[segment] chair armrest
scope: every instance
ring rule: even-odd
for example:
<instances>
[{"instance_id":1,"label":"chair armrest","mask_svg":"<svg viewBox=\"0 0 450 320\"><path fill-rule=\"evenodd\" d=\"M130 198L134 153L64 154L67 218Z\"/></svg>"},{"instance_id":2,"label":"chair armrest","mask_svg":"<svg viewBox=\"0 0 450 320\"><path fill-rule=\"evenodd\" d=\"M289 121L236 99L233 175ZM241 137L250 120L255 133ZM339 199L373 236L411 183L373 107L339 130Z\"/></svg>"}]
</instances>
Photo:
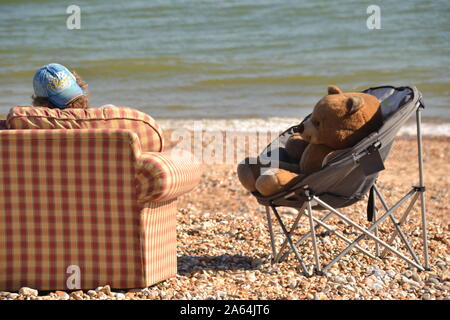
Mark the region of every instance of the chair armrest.
<instances>
[{"instance_id":1,"label":"chair armrest","mask_svg":"<svg viewBox=\"0 0 450 320\"><path fill-rule=\"evenodd\" d=\"M138 202L139 206L149 202L159 202L173 199L192 190L199 182L201 174L201 164L194 161L191 153L184 151L177 151L175 152L148 152L142 153L136 161L136 171Z\"/></svg>"}]
</instances>

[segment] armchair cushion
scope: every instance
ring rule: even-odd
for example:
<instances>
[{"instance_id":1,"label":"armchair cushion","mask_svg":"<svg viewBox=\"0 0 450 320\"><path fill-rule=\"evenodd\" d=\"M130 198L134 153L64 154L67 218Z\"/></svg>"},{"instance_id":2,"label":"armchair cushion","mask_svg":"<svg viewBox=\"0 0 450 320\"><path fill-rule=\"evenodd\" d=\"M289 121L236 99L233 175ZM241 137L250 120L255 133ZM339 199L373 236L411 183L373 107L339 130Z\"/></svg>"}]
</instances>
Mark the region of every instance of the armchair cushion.
<instances>
[{"instance_id":1,"label":"armchair cushion","mask_svg":"<svg viewBox=\"0 0 450 320\"><path fill-rule=\"evenodd\" d=\"M140 205L143 206L150 202L160 202L170 200L190 191L198 184L201 174L201 165L192 158L192 154L186 151L179 150L175 151L161 153L155 152L150 152L142 153L136 162L136 176L138 181L137 194L137 200Z\"/></svg>"},{"instance_id":2,"label":"armchair cushion","mask_svg":"<svg viewBox=\"0 0 450 320\"><path fill-rule=\"evenodd\" d=\"M99 128L108 129L130 129L138 135L142 150L146 152L158 152L163 150L163 134L161 129L153 118L146 114L135 109L127 107L118 107L111 105L106 105L99 108L79 109L54 109L41 107L19 106L12 108L7 116L6 125L8 129L95 129Z\"/></svg>"}]
</instances>

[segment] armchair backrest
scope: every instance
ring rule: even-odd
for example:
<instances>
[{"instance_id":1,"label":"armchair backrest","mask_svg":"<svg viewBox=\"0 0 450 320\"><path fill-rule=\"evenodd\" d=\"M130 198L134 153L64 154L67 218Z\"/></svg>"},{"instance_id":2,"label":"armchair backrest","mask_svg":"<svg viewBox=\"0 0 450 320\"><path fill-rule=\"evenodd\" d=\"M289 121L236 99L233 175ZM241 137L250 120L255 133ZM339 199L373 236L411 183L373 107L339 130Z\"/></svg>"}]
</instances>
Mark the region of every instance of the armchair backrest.
<instances>
[{"instance_id":1,"label":"armchair backrest","mask_svg":"<svg viewBox=\"0 0 450 320\"><path fill-rule=\"evenodd\" d=\"M0 250L0 288L13 291L24 285L42 289L59 287L66 288L72 271L77 269L81 274L81 288L93 287L106 281L113 287L141 286L144 276L142 270L139 213L137 206L134 162L140 148L137 135L127 130L114 129L76 130L0 130ZM110 275L109 279L100 279L106 275Z\"/></svg>"},{"instance_id":2,"label":"armchair backrest","mask_svg":"<svg viewBox=\"0 0 450 320\"><path fill-rule=\"evenodd\" d=\"M112 105L106 105L99 108L79 109L55 109L39 107L23 106L12 107L7 116L6 125L7 129L107 129L130 129L138 135L143 152L159 152L163 151L164 142L162 130L154 119L150 115L130 107L119 107Z\"/></svg>"}]
</instances>

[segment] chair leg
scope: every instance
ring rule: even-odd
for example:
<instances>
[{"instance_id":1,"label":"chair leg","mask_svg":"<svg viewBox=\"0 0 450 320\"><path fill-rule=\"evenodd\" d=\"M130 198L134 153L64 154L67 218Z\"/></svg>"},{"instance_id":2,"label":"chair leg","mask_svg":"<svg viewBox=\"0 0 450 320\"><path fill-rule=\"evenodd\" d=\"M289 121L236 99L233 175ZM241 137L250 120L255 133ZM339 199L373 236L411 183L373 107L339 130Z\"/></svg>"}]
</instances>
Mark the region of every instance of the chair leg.
<instances>
[{"instance_id":1,"label":"chair leg","mask_svg":"<svg viewBox=\"0 0 450 320\"><path fill-rule=\"evenodd\" d=\"M305 265L298 251L293 242L291 237L279 215L275 207L272 207L275 217L276 217L281 228L288 241L289 244L294 252L295 255L303 271L306 276L311 276L307 270Z\"/></svg>"},{"instance_id":2,"label":"chair leg","mask_svg":"<svg viewBox=\"0 0 450 320\"><path fill-rule=\"evenodd\" d=\"M423 161L422 144L421 121L421 112L423 107L422 103L416 111L416 121L417 135L418 155L419 177L419 187L416 188L421 194L421 207L422 229L422 233L424 252L424 259L425 269L429 270L428 248L427 225L426 217L425 196L424 194L425 190L424 182Z\"/></svg>"},{"instance_id":3,"label":"chair leg","mask_svg":"<svg viewBox=\"0 0 450 320\"><path fill-rule=\"evenodd\" d=\"M372 201L373 209L372 214L372 221L376 222L377 218L377 213L376 206L375 201L376 203L376 198L373 193L373 191L376 187L376 183L374 183L370 191L370 195L368 200L369 202ZM378 258L380 255L380 250L378 242L375 242L375 254ZM374 230L374 235L377 237L379 237L378 228L378 226L376 226Z\"/></svg>"},{"instance_id":4,"label":"chair leg","mask_svg":"<svg viewBox=\"0 0 450 320\"><path fill-rule=\"evenodd\" d=\"M271 245L272 253L272 257L271 262L273 263L276 256L277 256L276 252L275 241L272 224L270 210L269 206L266 206L266 215L268 223L268 228L270 235Z\"/></svg>"},{"instance_id":5,"label":"chair leg","mask_svg":"<svg viewBox=\"0 0 450 320\"><path fill-rule=\"evenodd\" d=\"M331 232L339 238L348 244L351 244L353 241L347 238L343 235L335 230L330 226L326 224L321 220L314 217L313 218L314 222L315 222L327 230ZM354 247L363 253L374 259L377 259L377 256L374 255L368 251L358 245L357 245ZM296 246L298 246L298 243L296 243Z\"/></svg>"},{"instance_id":6,"label":"chair leg","mask_svg":"<svg viewBox=\"0 0 450 320\"><path fill-rule=\"evenodd\" d=\"M395 228L396 233L398 234L410 253L413 258L416 262L418 264L420 264L420 260L418 258L411 245L406 236L401 229L400 226L399 222L392 216L394 215L390 215L390 218ZM384 198L375 185L374 189L376 194L382 203L382 204L386 211L390 210ZM416 197L417 193L415 193L413 198L412 201L417 198ZM391 245L391 242L387 244Z\"/></svg>"},{"instance_id":7,"label":"chair leg","mask_svg":"<svg viewBox=\"0 0 450 320\"><path fill-rule=\"evenodd\" d=\"M313 199L317 201L321 206L331 211L341 219L345 221L363 233L363 235L359 236L356 240L345 249L344 250L346 254L349 250L353 247L366 236L378 242L387 248L401 258L410 264L422 271L425 269L419 264L405 256L397 250L389 245L387 243L373 235L372 232L374 228L392 214L392 212L398 208L401 204L412 196L416 191L412 190L401 199L388 211L373 224L367 229L364 228L355 223L329 205L322 201L318 198L314 196ZM335 259L329 264L323 268L323 271L327 270L333 264L339 260L342 255L339 255L339 259Z\"/></svg>"},{"instance_id":8,"label":"chair leg","mask_svg":"<svg viewBox=\"0 0 450 320\"><path fill-rule=\"evenodd\" d=\"M382 203L386 211L379 219L375 219L374 223L367 229L357 224L335 209L315 196L313 196L303 205L292 226L290 231L288 231L275 206L266 206L266 214L268 221L268 226L271 239L272 253L272 263L284 260L293 251L297 259L303 272L307 276L311 276L306 267L298 251L298 246L310 236L313 245L315 265L315 270L322 273L326 271L353 248L357 249L363 253L375 259L379 257L384 257L389 250L411 265L422 271L426 269L420 263L408 240L400 227L406 220L419 196L418 191L424 197L423 193L420 187L415 187L390 208L387 205L383 197L375 186L376 194ZM337 236L349 244L346 248L339 253L328 265L321 269L320 260L320 255L317 244L316 231L317 227L323 227ZM396 232L400 237L410 252L415 261L410 259L391 245L395 237L394 233L387 242L380 239L377 232L378 225L388 218L393 222ZM346 225L350 225L362 232L354 241L350 240L325 223L325 221L334 214L342 220ZM309 217L310 231L303 235L301 239L294 244L291 234L297 227L300 219L303 214ZM277 253L271 218L270 209L271 208L286 238L281 246L281 248ZM381 255L377 249L377 257L357 244L365 238L373 239L376 244L385 247ZM311 204L312 200L316 201L319 205L331 212L319 219L314 217ZM401 205L413 196L408 207L398 222L393 215L394 211ZM422 218L422 226L425 231L423 235L424 244L426 241L426 220ZM428 263L428 255L426 243L424 247L425 253L425 262ZM281 255L288 244L290 248L281 257ZM424 201L422 216L425 216Z\"/></svg>"},{"instance_id":9,"label":"chair leg","mask_svg":"<svg viewBox=\"0 0 450 320\"><path fill-rule=\"evenodd\" d=\"M424 262L425 268L426 270L430 270L429 263L428 250L427 229L426 213L425 204L425 196L423 191L421 191L421 207L422 227L422 233L424 252Z\"/></svg>"},{"instance_id":10,"label":"chair leg","mask_svg":"<svg viewBox=\"0 0 450 320\"><path fill-rule=\"evenodd\" d=\"M313 216L311 205L311 201L312 200L308 199L307 204L309 220L311 233L311 237L313 245L314 255L315 259L316 269L317 272L321 272L321 269L319 256L316 238Z\"/></svg>"},{"instance_id":11,"label":"chair leg","mask_svg":"<svg viewBox=\"0 0 450 320\"><path fill-rule=\"evenodd\" d=\"M291 234L297 227L300 219L304 212L306 205L306 203L304 203L299 211L299 212L291 228L289 233ZM275 258L275 263L279 262L282 253L288 244L288 240L286 239L285 239L282 245Z\"/></svg>"},{"instance_id":12,"label":"chair leg","mask_svg":"<svg viewBox=\"0 0 450 320\"><path fill-rule=\"evenodd\" d=\"M416 193L412 199L409 205L398 222L399 227L400 227L405 223L407 218L418 198L418 194ZM391 246L393 242L396 237L396 233L395 233L391 235L387 242ZM388 250L386 247L381 254L380 258L385 258L388 252Z\"/></svg>"},{"instance_id":13,"label":"chair leg","mask_svg":"<svg viewBox=\"0 0 450 320\"><path fill-rule=\"evenodd\" d=\"M325 223L325 221L334 214L329 213L320 219L313 217L314 222L318 224L314 226L314 229L317 229L318 227L322 227L328 231L329 231L348 244L351 244L353 241L347 238L343 235L335 230L330 226ZM295 243L296 248L297 247L311 236L311 230L305 234ZM372 258L377 260L377 257L368 251L364 249L358 245L356 245L355 248ZM286 258L292 251L291 249L288 249L279 260L281 262L285 260ZM309 213L304 214L309 218Z\"/></svg>"},{"instance_id":14,"label":"chair leg","mask_svg":"<svg viewBox=\"0 0 450 320\"><path fill-rule=\"evenodd\" d=\"M378 258L380 256L380 252L379 243L377 242L375 242L375 254ZM377 237L379 237L378 228L378 226L376 226L374 230L374 235ZM376 220L376 209L374 213L373 214L373 218L375 222Z\"/></svg>"},{"instance_id":15,"label":"chair leg","mask_svg":"<svg viewBox=\"0 0 450 320\"><path fill-rule=\"evenodd\" d=\"M325 221L333 215L332 213L328 213L327 215L318 220L315 218L313 218L319 225L316 225L315 228L316 229L321 225L324 226L323 222ZM296 248L297 247L311 236L311 232L313 231L310 231L306 233L295 243ZM280 259L280 261L284 261L288 255L292 252L290 248ZM331 231L331 228L327 229Z\"/></svg>"}]
</instances>

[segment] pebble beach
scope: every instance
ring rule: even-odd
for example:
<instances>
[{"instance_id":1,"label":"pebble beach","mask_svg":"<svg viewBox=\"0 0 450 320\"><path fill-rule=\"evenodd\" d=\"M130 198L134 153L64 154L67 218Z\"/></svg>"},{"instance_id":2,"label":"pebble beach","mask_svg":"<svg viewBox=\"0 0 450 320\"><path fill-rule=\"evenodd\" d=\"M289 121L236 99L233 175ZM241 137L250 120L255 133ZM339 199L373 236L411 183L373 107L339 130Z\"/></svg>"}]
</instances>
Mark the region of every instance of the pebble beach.
<instances>
[{"instance_id":1,"label":"pebble beach","mask_svg":"<svg viewBox=\"0 0 450 320\"><path fill-rule=\"evenodd\" d=\"M89 290L40 292L32 288L18 288L18 292L0 292L0 300L86 300L187 299L282 299L335 300L346 299L369 300L418 300L450 300L450 229L449 204L450 137L424 137L424 156L430 264L430 271L419 272L391 252L385 259L372 259L353 249L323 275L310 277L302 276L297 261L292 254L283 263L270 264L271 253L270 242L264 210L249 193L242 188L237 178L234 165L205 165L200 184L196 189L180 198L177 220L178 254L178 271L175 277L149 287L124 290L116 290L107 285ZM398 137L386 163L386 169L379 174L378 185L390 206L403 195L418 181L416 140L408 137ZM420 221L420 206L418 202L403 228L422 262L423 260ZM318 229L317 236L322 262L330 261L338 250L345 247L345 243L322 229ZM366 227L365 201L360 202L341 210L345 214ZM340 229L350 240L357 237L356 230L330 218L329 225ZM297 213L296 209L280 208L280 213L286 225L291 225ZM300 248L307 265L312 266L312 247L309 239ZM307 230L308 220L304 216L292 238L298 239L299 234ZM380 235L393 229L391 222L386 220L379 229ZM275 234L279 245L284 241L274 219ZM361 247L373 247L373 241L362 240ZM405 206L401 206L396 216L400 215ZM318 217L324 213L316 211ZM398 238L393 244L400 244Z\"/></svg>"}]
</instances>

